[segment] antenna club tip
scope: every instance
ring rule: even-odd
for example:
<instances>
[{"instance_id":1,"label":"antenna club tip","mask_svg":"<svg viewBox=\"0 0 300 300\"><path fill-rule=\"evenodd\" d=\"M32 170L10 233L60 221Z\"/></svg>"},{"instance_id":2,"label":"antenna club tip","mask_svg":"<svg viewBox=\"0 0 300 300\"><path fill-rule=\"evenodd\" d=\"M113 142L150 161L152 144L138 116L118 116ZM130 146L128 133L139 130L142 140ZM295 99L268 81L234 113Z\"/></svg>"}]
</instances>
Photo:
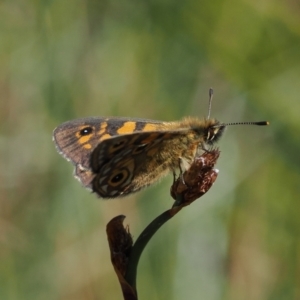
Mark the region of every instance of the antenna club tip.
<instances>
[{"instance_id":1,"label":"antenna club tip","mask_svg":"<svg viewBox=\"0 0 300 300\"><path fill-rule=\"evenodd\" d=\"M262 126L268 125L271 123L268 121L260 121L262 122L257 122L257 125Z\"/></svg>"}]
</instances>

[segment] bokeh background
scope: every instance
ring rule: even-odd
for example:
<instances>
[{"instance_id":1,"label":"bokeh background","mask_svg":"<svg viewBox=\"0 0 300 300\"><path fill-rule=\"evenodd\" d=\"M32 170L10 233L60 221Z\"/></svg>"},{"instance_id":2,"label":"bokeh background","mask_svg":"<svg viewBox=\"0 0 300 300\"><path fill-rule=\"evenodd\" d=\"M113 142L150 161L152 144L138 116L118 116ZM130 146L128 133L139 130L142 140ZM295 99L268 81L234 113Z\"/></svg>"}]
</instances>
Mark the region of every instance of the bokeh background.
<instances>
[{"instance_id":1,"label":"bokeh background","mask_svg":"<svg viewBox=\"0 0 300 300\"><path fill-rule=\"evenodd\" d=\"M144 252L139 265L138 288L140 299L231 299L300 299L300 55L300 5L298 1L238 0L173 1L169 0L131 1L92 0L58 1L18 1L0 2L0 163L0 299L123 299L118 281L111 265L105 229L108 220L122 213L135 239L149 222L172 205L169 189L172 175L153 187L124 199L103 201L86 191L72 176L72 166L56 152L52 139L52 131L60 123L70 119L94 115L139 117L170 121L189 115L203 117L207 115L209 86L215 88L212 116L224 122L270 120L270 127L242 126L229 128L220 144L221 156L218 162L219 177L209 193L182 211L156 234Z\"/></svg>"}]
</instances>

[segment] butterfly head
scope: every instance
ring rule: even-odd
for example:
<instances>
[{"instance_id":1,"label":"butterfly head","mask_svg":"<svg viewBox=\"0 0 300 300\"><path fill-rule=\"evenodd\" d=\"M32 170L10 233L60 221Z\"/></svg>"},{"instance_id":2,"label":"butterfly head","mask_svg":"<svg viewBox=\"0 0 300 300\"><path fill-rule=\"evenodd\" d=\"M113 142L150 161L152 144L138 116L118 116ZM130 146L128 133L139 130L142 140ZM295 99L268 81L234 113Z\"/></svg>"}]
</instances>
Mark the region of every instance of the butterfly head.
<instances>
[{"instance_id":1,"label":"butterfly head","mask_svg":"<svg viewBox=\"0 0 300 300\"><path fill-rule=\"evenodd\" d=\"M211 120L213 121L210 125L209 124L205 130L204 135L205 142L210 145L212 145L218 141L221 137L224 132L225 128L226 128L226 124L222 124L219 122L215 120Z\"/></svg>"}]
</instances>

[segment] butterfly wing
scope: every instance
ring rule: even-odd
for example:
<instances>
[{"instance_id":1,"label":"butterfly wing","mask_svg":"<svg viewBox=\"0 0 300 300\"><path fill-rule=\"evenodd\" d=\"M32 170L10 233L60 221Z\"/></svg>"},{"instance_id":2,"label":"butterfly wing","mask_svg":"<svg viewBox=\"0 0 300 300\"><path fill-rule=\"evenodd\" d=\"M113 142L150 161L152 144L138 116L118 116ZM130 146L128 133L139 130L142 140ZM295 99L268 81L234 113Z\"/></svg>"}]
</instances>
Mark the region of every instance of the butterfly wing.
<instances>
[{"instance_id":1,"label":"butterfly wing","mask_svg":"<svg viewBox=\"0 0 300 300\"><path fill-rule=\"evenodd\" d=\"M75 166L74 176L87 188L91 188L91 182L95 175L92 170L90 162L92 153L96 146L104 140L112 138L121 134L131 133L138 130L146 130L145 126L154 129L159 126L162 122L158 121L142 119L114 118L92 117L87 118L72 120L59 125L53 132L53 138L58 152L64 156L67 160L72 162Z\"/></svg>"},{"instance_id":2,"label":"butterfly wing","mask_svg":"<svg viewBox=\"0 0 300 300\"><path fill-rule=\"evenodd\" d=\"M111 198L123 196L137 191L153 183L173 169L177 168L179 164L179 158L187 147L183 140L186 136L186 131L156 131L154 132L139 132L115 137L101 142L95 149L92 154L91 164L93 172L97 174L93 180L92 185L93 191L103 198Z\"/></svg>"},{"instance_id":3,"label":"butterfly wing","mask_svg":"<svg viewBox=\"0 0 300 300\"><path fill-rule=\"evenodd\" d=\"M101 135L99 135L101 124L106 119L100 118L88 118L86 119L79 119L66 122L60 125L54 130L53 135L53 139L55 143L57 149L59 153L63 155L67 160L72 162L75 165L80 164L82 167L89 168L90 164L89 162L91 154L93 150L101 140Z\"/></svg>"}]
</instances>

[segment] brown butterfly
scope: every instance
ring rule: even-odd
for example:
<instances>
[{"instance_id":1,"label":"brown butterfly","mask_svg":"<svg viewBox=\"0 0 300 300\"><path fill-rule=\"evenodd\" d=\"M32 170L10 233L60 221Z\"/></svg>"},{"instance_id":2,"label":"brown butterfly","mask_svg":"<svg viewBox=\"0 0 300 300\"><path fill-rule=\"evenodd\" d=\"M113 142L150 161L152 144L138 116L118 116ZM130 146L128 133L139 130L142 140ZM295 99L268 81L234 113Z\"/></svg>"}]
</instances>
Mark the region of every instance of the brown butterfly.
<instances>
[{"instance_id":1,"label":"brown butterfly","mask_svg":"<svg viewBox=\"0 0 300 300\"><path fill-rule=\"evenodd\" d=\"M112 198L124 196L137 191L152 184L170 172L174 173L177 168L183 170L188 169L196 156L208 147L214 145L221 137L226 126L242 124L257 125L268 125L268 122L221 123L214 119L185 118L181 121L167 122L133 118L99 117L92 117L68 121L58 126L54 131L53 138L59 153L75 165L75 175L85 187L90 189L103 198ZM212 99L212 90L210 90L210 98L209 113Z\"/></svg>"}]
</instances>

